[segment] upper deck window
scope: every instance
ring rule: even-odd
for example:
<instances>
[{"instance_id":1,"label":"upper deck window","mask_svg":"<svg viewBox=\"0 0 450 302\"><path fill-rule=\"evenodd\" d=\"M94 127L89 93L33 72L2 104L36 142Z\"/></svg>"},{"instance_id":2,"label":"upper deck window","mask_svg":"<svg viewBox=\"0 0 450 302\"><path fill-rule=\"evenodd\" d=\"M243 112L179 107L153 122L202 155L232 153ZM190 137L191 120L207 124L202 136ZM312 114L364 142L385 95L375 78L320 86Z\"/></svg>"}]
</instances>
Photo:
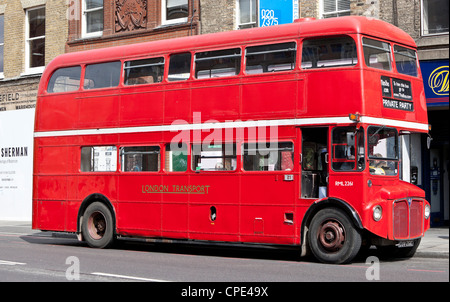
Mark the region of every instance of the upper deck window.
<instances>
[{"instance_id":1,"label":"upper deck window","mask_svg":"<svg viewBox=\"0 0 450 302\"><path fill-rule=\"evenodd\" d=\"M325 68L330 68L356 65L358 61L355 41L350 37L328 37L330 38L312 39L308 39L303 42L302 59L301 67L304 69Z\"/></svg>"},{"instance_id":2,"label":"upper deck window","mask_svg":"<svg viewBox=\"0 0 450 302\"><path fill-rule=\"evenodd\" d=\"M231 76L239 74L240 70L241 56L241 52L240 48L231 49L214 51L208 51L204 52L196 53L195 58L196 67L195 68L195 74L197 79L220 77Z\"/></svg>"},{"instance_id":3,"label":"upper deck window","mask_svg":"<svg viewBox=\"0 0 450 302\"><path fill-rule=\"evenodd\" d=\"M398 72L404 74L412 76L418 76L417 63L417 58L416 53L414 50L403 47L398 45L394 45L394 55L396 67Z\"/></svg>"},{"instance_id":4,"label":"upper deck window","mask_svg":"<svg viewBox=\"0 0 450 302\"><path fill-rule=\"evenodd\" d=\"M168 79L170 81L178 81L185 80L189 79L190 74L191 58L191 53L183 53L179 54L175 54L170 56L169 70Z\"/></svg>"},{"instance_id":5,"label":"upper deck window","mask_svg":"<svg viewBox=\"0 0 450 302\"><path fill-rule=\"evenodd\" d=\"M371 67L384 70L391 70L391 65L390 46L388 43L380 41L367 38L364 37L362 40L363 42L364 56L365 62L368 67Z\"/></svg>"},{"instance_id":6,"label":"upper deck window","mask_svg":"<svg viewBox=\"0 0 450 302\"><path fill-rule=\"evenodd\" d=\"M110 62L106 63L94 64L86 66L83 89L93 89L118 86L120 78L121 68L121 64L120 60L115 62Z\"/></svg>"},{"instance_id":7,"label":"upper deck window","mask_svg":"<svg viewBox=\"0 0 450 302\"><path fill-rule=\"evenodd\" d=\"M246 74L254 74L270 72L275 72L292 70L295 68L296 52L296 42L285 43L247 47L246 50Z\"/></svg>"},{"instance_id":8,"label":"upper deck window","mask_svg":"<svg viewBox=\"0 0 450 302\"><path fill-rule=\"evenodd\" d=\"M124 71L125 69L124 82L125 85L136 85L154 83L158 83L162 81L164 73L164 57L154 58L138 60L130 61L125 62Z\"/></svg>"},{"instance_id":9,"label":"upper deck window","mask_svg":"<svg viewBox=\"0 0 450 302\"><path fill-rule=\"evenodd\" d=\"M71 91L75 91L79 89L80 82L81 68L79 65L74 67L60 68L54 72L48 84L47 91L48 93L67 92Z\"/></svg>"}]
</instances>

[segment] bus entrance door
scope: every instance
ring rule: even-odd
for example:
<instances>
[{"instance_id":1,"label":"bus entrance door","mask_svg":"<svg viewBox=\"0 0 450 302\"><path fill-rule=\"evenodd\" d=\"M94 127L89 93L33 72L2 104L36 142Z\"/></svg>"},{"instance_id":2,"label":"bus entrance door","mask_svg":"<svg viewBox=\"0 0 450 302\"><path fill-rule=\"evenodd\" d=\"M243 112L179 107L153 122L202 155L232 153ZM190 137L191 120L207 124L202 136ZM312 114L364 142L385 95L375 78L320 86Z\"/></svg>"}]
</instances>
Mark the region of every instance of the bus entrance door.
<instances>
[{"instance_id":1,"label":"bus entrance door","mask_svg":"<svg viewBox=\"0 0 450 302\"><path fill-rule=\"evenodd\" d=\"M327 193L328 172L327 153L328 155L327 146L328 128L302 128L302 148L301 165L302 169L300 198L313 199L323 198L329 195Z\"/></svg>"}]
</instances>

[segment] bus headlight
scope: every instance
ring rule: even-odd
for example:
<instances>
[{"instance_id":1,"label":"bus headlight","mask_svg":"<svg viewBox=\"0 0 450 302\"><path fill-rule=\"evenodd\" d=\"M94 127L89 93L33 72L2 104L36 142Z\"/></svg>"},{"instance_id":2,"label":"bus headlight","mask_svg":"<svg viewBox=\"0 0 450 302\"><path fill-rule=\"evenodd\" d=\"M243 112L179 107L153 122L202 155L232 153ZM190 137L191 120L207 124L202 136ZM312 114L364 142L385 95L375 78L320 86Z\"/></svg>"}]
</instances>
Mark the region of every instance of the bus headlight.
<instances>
[{"instance_id":1,"label":"bus headlight","mask_svg":"<svg viewBox=\"0 0 450 302\"><path fill-rule=\"evenodd\" d=\"M378 205L373 208L373 218L376 222L377 221L381 220L382 216L382 207L379 205Z\"/></svg>"},{"instance_id":2,"label":"bus headlight","mask_svg":"<svg viewBox=\"0 0 450 302\"><path fill-rule=\"evenodd\" d=\"M425 207L424 211L424 215L425 219L428 219L430 215L431 211L430 205L428 204L426 204Z\"/></svg>"}]
</instances>

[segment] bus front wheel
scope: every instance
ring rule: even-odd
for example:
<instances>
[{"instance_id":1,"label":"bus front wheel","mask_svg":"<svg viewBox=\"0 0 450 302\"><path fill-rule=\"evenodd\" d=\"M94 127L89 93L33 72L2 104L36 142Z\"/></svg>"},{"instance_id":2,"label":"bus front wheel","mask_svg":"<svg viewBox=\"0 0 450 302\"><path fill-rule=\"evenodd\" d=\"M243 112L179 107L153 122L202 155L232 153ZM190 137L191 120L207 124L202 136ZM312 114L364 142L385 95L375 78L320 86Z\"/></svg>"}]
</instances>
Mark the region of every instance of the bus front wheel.
<instances>
[{"instance_id":1,"label":"bus front wheel","mask_svg":"<svg viewBox=\"0 0 450 302\"><path fill-rule=\"evenodd\" d=\"M110 211L107 206L100 202L94 202L88 206L84 213L83 217L82 230L84 240L88 243L89 246L96 248L106 248L112 245L114 239L113 220L112 215Z\"/></svg>"},{"instance_id":2,"label":"bus front wheel","mask_svg":"<svg viewBox=\"0 0 450 302\"><path fill-rule=\"evenodd\" d=\"M314 256L320 261L324 263L331 263L335 264L348 263L356 256L360 249L362 240L361 234L359 232L354 226L352 222L344 212L337 208L327 208L322 210L321 210L314 216L309 228L308 237L309 245Z\"/></svg>"}]
</instances>

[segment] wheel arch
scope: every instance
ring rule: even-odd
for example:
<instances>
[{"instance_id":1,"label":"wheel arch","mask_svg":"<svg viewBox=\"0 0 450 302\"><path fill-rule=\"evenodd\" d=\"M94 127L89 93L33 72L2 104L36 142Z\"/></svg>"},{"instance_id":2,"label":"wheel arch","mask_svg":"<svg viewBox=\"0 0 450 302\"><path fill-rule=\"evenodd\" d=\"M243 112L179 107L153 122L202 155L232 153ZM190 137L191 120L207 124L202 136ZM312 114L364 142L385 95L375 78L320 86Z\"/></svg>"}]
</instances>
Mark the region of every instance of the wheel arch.
<instances>
[{"instance_id":1,"label":"wheel arch","mask_svg":"<svg viewBox=\"0 0 450 302\"><path fill-rule=\"evenodd\" d=\"M114 235L116 232L116 216L115 209L110 201L107 197L102 194L96 193L95 193L86 197L82 202L80 207L78 211L77 222L77 234L81 235L81 228L83 220L83 216L86 210L89 205L95 202L100 202L104 204L110 210L113 220L113 227Z\"/></svg>"}]
</instances>

